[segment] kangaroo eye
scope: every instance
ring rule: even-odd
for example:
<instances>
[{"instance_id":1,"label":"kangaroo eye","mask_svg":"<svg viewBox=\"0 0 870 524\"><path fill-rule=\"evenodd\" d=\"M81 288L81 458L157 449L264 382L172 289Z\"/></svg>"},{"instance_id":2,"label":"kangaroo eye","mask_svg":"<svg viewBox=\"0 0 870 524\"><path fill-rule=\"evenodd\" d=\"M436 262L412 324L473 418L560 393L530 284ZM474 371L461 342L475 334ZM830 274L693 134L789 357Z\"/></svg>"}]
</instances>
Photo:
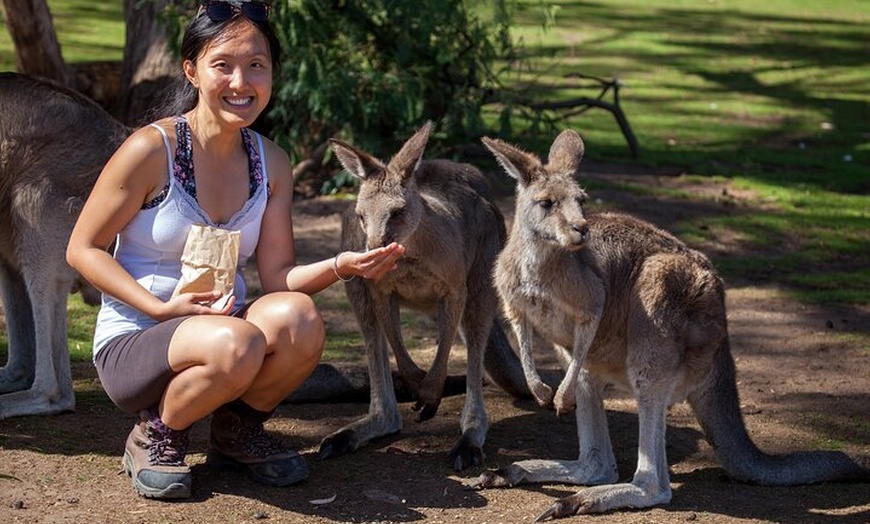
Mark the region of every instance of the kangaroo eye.
<instances>
[{"instance_id":1,"label":"kangaroo eye","mask_svg":"<svg viewBox=\"0 0 870 524\"><path fill-rule=\"evenodd\" d=\"M365 216L361 214L358 214L357 217L360 225L364 230L366 227L366 223Z\"/></svg>"},{"instance_id":2,"label":"kangaroo eye","mask_svg":"<svg viewBox=\"0 0 870 524\"><path fill-rule=\"evenodd\" d=\"M390 215L391 219L396 219L402 217L405 212L405 208L398 208L391 210Z\"/></svg>"},{"instance_id":3,"label":"kangaroo eye","mask_svg":"<svg viewBox=\"0 0 870 524\"><path fill-rule=\"evenodd\" d=\"M542 209L547 210L551 209L554 205L554 201L550 199L542 199L544 200L539 200L537 203Z\"/></svg>"},{"instance_id":4,"label":"kangaroo eye","mask_svg":"<svg viewBox=\"0 0 870 524\"><path fill-rule=\"evenodd\" d=\"M587 198L584 194L584 196L577 197L576 202L577 200L577 204L581 206L587 203Z\"/></svg>"}]
</instances>

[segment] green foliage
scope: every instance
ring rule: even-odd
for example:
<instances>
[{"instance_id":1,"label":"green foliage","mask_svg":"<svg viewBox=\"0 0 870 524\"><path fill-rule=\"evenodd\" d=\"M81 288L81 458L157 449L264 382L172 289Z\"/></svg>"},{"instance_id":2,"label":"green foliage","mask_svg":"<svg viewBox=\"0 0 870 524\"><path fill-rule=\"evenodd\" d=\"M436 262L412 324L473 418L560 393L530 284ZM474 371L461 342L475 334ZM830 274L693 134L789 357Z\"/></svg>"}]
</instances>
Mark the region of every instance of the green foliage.
<instances>
[{"instance_id":1,"label":"green foliage","mask_svg":"<svg viewBox=\"0 0 870 524\"><path fill-rule=\"evenodd\" d=\"M362 0L348 1L295 0L273 3L272 22L285 56L276 73L273 100L259 125L290 154L294 163L317 156L315 152L331 137L341 137L381 157L393 153L425 120L437 122L437 133L430 150L475 140L485 132L482 108L500 88L494 65L512 53L509 1L483 2L468 0ZM186 20L196 12L192 2L177 2L164 13L171 31L178 37ZM320 190L329 194L354 181L339 175L327 181Z\"/></svg>"},{"instance_id":2,"label":"green foliage","mask_svg":"<svg viewBox=\"0 0 870 524\"><path fill-rule=\"evenodd\" d=\"M426 120L437 121L440 141L462 142L481 135L485 131L480 108L498 84L491 65L510 48L505 10L496 10L486 22L462 0L373 0L326 2L315 0L299 0L275 5L273 21L286 56L276 76L276 88L268 118L273 137L297 160L310 157L312 151L331 137L340 136L377 155L390 154Z\"/></svg>"}]
</instances>

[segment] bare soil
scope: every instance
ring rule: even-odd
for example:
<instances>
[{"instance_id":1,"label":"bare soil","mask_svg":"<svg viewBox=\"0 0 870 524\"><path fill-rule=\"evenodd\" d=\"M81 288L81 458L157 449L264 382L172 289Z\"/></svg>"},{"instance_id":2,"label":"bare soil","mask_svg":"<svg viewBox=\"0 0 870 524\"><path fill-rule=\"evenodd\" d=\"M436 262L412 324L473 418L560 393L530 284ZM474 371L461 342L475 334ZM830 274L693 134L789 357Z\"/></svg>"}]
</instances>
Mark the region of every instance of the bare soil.
<instances>
[{"instance_id":1,"label":"bare soil","mask_svg":"<svg viewBox=\"0 0 870 524\"><path fill-rule=\"evenodd\" d=\"M434 419L417 424L410 403L401 405L405 415L403 432L377 441L351 455L319 462L316 456L320 439L367 412L367 403L283 404L267 426L309 459L311 480L286 489L257 486L238 473L212 470L204 463L207 438L205 423L195 425L189 462L194 472L194 498L171 504L137 497L120 466L123 443L134 420L108 402L89 363L75 363L76 413L50 417L25 417L0 421L0 523L149 523L358 522L507 523L530 522L556 498L572 493L576 487L550 484L481 491L466 488L482 467L454 474L445 457L457 436L463 396L446 397ZM866 308L831 308L811 306L789 299L786 290L746 277L728 282L729 324L746 424L755 441L768 453L827 447L870 457L870 310ZM572 517L571 522L666 523L689 521L702 523L853 524L870 522L870 484L829 484L784 488L757 487L729 480L716 462L688 407L676 404L668 417L668 454L674 495L671 504L651 509ZM743 194L721 181L698 182L665 173L636 172L619 166L586 166L587 177L682 189L693 197L670 200L611 190L592 193L595 208L621 208L666 228L695 217L736 212L757 204L751 194ZM516 460L534 457L574 458L577 450L574 417L559 417L529 401L516 401L492 386L485 387L491 426L486 445L486 467L500 467ZM300 201L294 213L299 255L304 261L332 255L338 248L340 210L347 203L332 198ZM611 433L622 479L630 479L636 463L637 421L632 401L615 397L607 401ZM330 332L353 330L355 320L346 308L323 308ZM417 359L430 358L434 337L431 321L408 323L420 341ZM725 231L705 248L715 258L743 248ZM342 289L335 285L323 295L324 305L340 302ZM460 347L452 355L451 372L462 373L463 355ZM510 220L511 198L507 195L503 206ZM553 366L552 360L542 353L541 366Z\"/></svg>"}]
</instances>

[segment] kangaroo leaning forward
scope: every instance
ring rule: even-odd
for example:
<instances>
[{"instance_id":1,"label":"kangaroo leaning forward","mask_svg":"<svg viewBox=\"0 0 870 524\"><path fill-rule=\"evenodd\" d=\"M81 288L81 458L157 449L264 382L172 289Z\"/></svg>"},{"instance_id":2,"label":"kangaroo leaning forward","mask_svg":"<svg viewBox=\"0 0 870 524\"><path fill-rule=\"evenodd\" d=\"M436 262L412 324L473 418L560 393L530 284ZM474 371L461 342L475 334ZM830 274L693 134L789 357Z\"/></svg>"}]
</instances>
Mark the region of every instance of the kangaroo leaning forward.
<instances>
[{"instance_id":1,"label":"kangaroo leaning forward","mask_svg":"<svg viewBox=\"0 0 870 524\"><path fill-rule=\"evenodd\" d=\"M523 460L497 471L486 471L474 482L477 487L504 487L526 482L552 482L595 485L558 500L536 519L609 511L618 508L641 508L670 502L671 494L665 445L666 411L671 404L687 399L727 474L741 481L769 485L790 485L834 481L870 481L870 472L843 453L822 451L769 455L759 450L748 436L739 407L734 365L727 333L724 286L708 258L666 232L630 216L608 213L585 216L582 207L587 196L574 179L585 149L579 134L569 130L560 134L552 144L546 166L539 158L497 139L482 139L508 174L517 180L515 218L509 239L495 266L496 286L520 345L520 356L530 389L542 406L553 402L560 413L575 406L580 455L577 460ZM637 468L631 483L617 483L618 476L602 399L606 384L625 389L637 399L639 427ZM555 395L537 376L532 357L533 330L556 345L572 349L572 360Z\"/></svg>"},{"instance_id":2,"label":"kangaroo leaning forward","mask_svg":"<svg viewBox=\"0 0 870 524\"><path fill-rule=\"evenodd\" d=\"M387 342L392 346L400 376L417 399L420 422L434 416L440 403L447 374L448 356L458 330L467 348L466 398L461 417L462 436L449 454L456 470L483 463L482 449L488 426L482 391L484 364L492 380L514 396L528 396L520 364L497 321L498 299L492 281L492 266L507 237L503 217L489 195L488 183L474 166L443 160L420 161L432 126L428 123L413 135L387 164L339 140L329 141L343 167L361 180L356 206L343 216L341 249L346 250L369 249L397 242L405 246L405 252L396 269L376 282L358 279L346 283L346 290L364 336L370 377L371 400L368 416L325 438L320 447L321 459L353 451L371 439L400 431L402 423L393 388ZM438 334L437 353L428 374L411 360L400 333L399 306L437 314Z\"/></svg>"}]
</instances>

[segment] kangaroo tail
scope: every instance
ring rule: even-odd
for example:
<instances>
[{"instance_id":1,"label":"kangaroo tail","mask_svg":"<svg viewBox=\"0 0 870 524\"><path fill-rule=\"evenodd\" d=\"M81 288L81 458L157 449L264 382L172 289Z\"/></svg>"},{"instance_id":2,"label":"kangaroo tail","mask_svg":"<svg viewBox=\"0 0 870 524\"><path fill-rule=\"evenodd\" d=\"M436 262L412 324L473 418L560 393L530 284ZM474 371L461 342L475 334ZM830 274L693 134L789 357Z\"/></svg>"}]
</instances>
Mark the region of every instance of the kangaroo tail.
<instances>
[{"instance_id":1,"label":"kangaroo tail","mask_svg":"<svg viewBox=\"0 0 870 524\"><path fill-rule=\"evenodd\" d=\"M505 391L516 398L527 399L533 398L526 382L525 376L519 359L512 349L506 335L499 322L495 320L488 339L484 357L484 367L487 375L491 380Z\"/></svg>"},{"instance_id":2,"label":"kangaroo tail","mask_svg":"<svg viewBox=\"0 0 870 524\"><path fill-rule=\"evenodd\" d=\"M739 407L739 400L735 376L735 367L726 335L717 353L707 378L689 395L689 401L717 458L729 475L738 480L755 484L784 486L836 481L870 481L870 471L844 453L835 451L819 451L797 452L781 455L770 455L759 450L748 435Z\"/></svg>"}]
</instances>

